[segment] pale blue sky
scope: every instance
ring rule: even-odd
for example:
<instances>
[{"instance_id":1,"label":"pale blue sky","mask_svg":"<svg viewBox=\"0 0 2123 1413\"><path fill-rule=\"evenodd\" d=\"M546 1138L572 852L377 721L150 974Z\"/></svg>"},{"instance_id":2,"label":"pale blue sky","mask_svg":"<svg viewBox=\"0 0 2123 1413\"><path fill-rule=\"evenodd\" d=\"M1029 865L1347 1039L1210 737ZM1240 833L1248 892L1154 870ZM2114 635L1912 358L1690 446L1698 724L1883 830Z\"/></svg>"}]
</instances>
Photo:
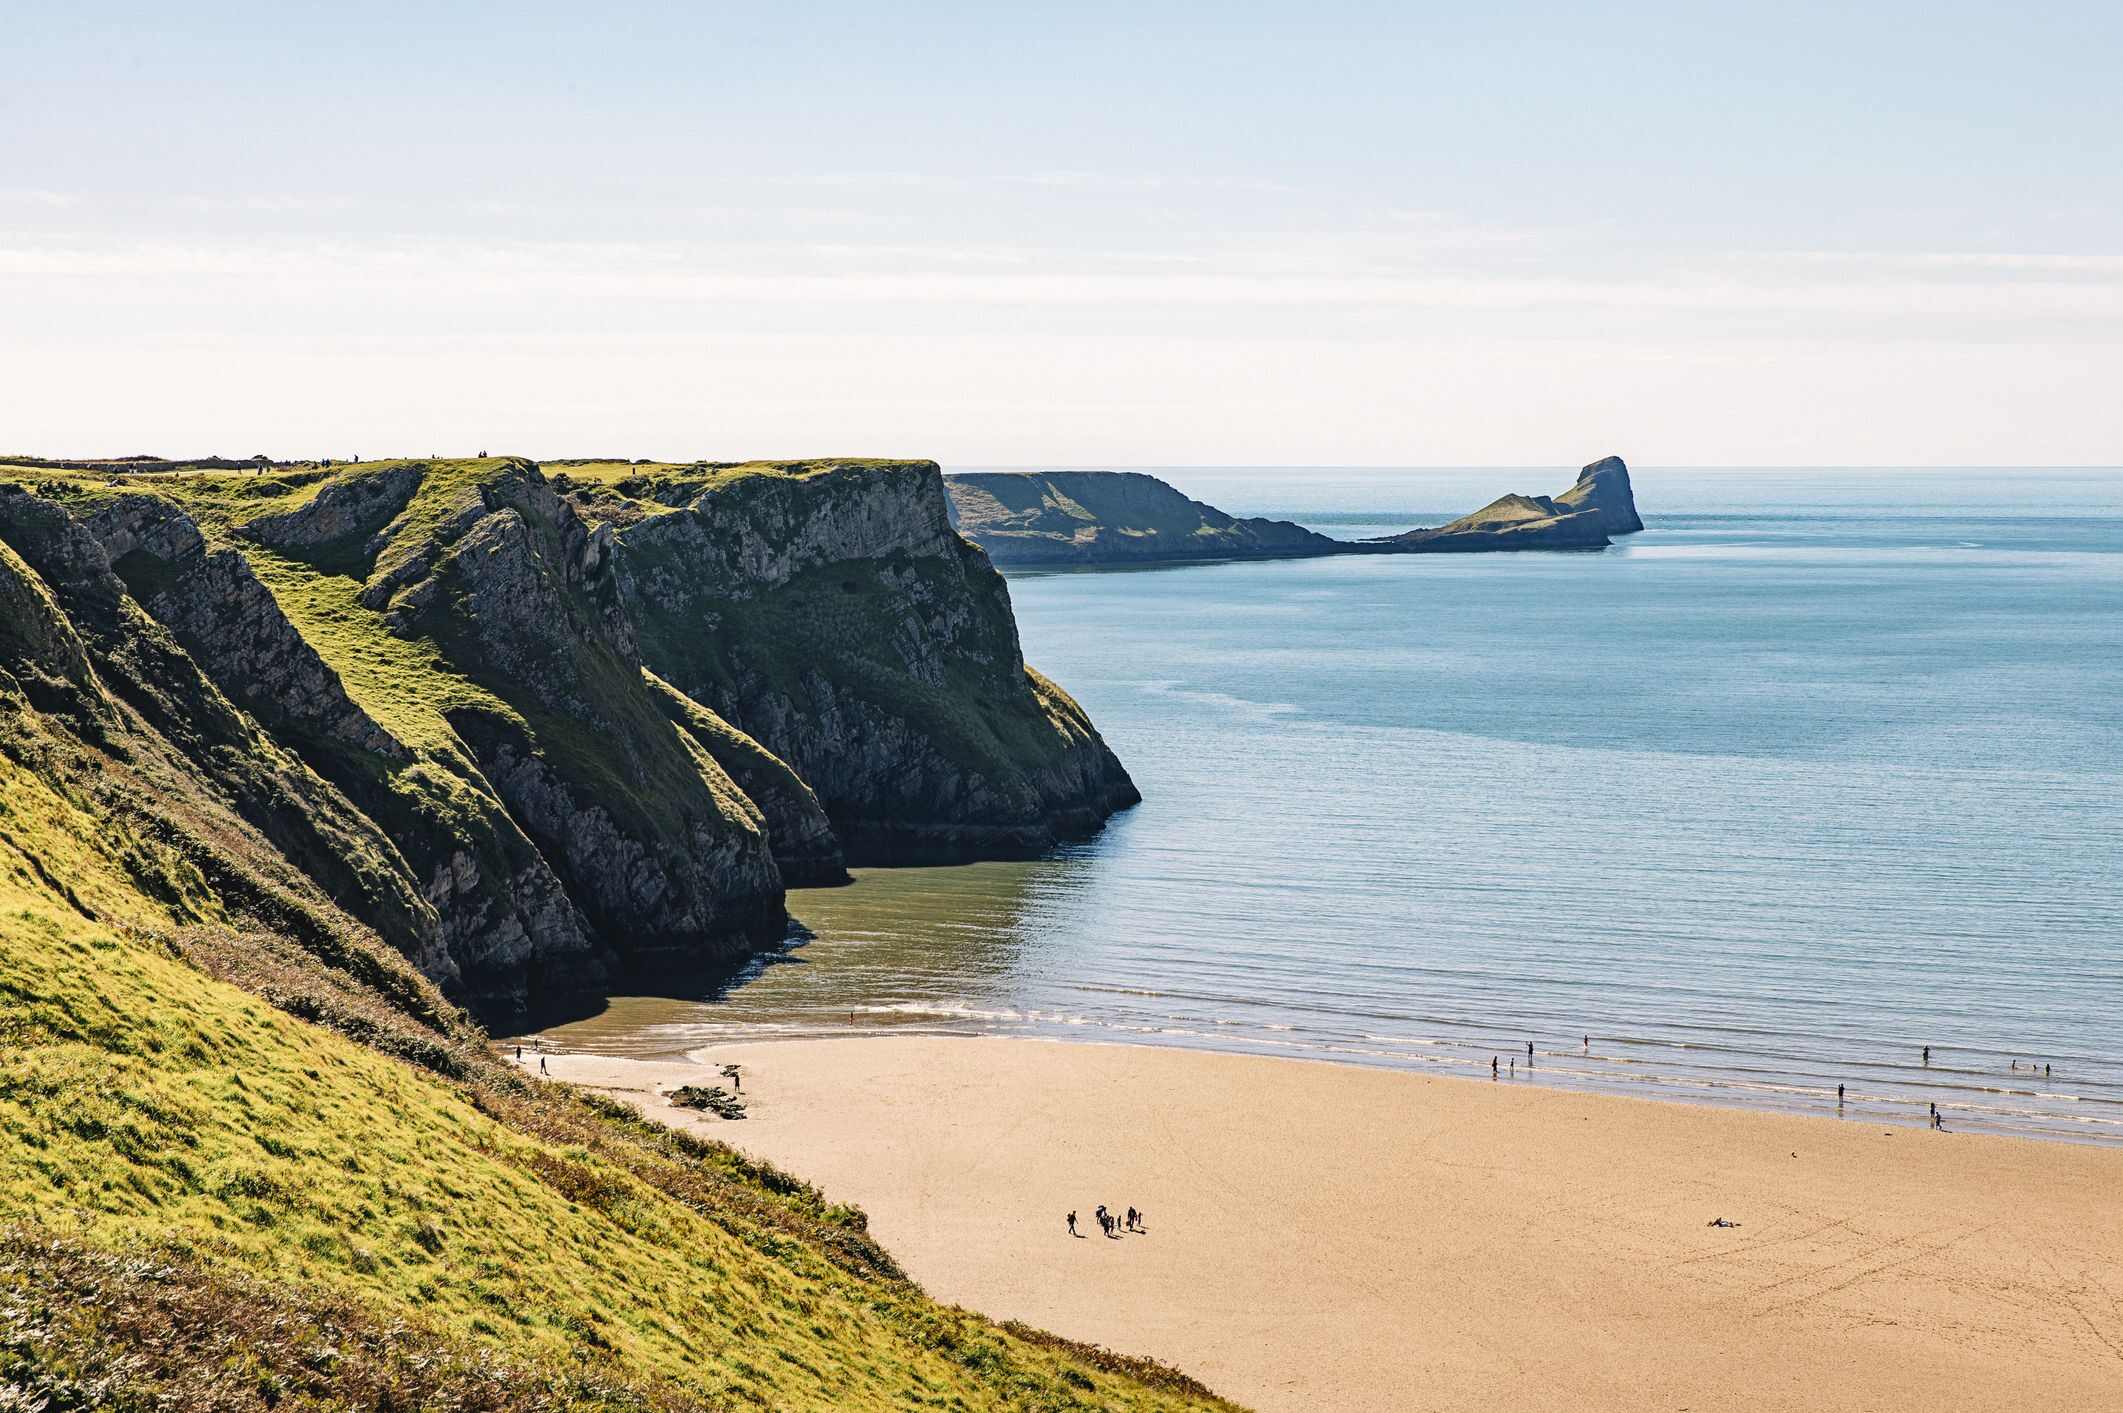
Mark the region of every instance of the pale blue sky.
<instances>
[{"instance_id":1,"label":"pale blue sky","mask_svg":"<svg viewBox=\"0 0 2123 1413\"><path fill-rule=\"evenodd\" d=\"M1614 449L1648 463L2103 463L2123 460L2123 7L1963 5L1078 5L1029 16L990 6L426 6L10 6L0 44L0 450L324 454L489 450L711 456L868 452L976 463L1573 463Z\"/></svg>"}]
</instances>

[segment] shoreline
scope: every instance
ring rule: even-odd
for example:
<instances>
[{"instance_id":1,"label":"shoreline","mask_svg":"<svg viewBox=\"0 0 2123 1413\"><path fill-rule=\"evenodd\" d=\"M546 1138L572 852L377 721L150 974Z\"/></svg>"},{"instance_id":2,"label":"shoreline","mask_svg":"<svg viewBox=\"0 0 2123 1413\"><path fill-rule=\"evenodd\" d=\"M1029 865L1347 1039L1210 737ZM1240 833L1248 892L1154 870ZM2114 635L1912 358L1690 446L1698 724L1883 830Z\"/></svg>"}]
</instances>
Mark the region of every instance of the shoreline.
<instances>
[{"instance_id":1,"label":"shoreline","mask_svg":"<svg viewBox=\"0 0 2123 1413\"><path fill-rule=\"evenodd\" d=\"M1375 1041L1404 1047L1396 1050L1329 1041L1310 1042L1177 1031L1157 1032L1032 1016L1015 1018L1016 1027L971 1019L950 1025L948 1011L858 1005L862 1025L750 1018L715 1023L720 1034L674 1037L665 1044L647 1041L652 1024L613 1019L630 1008L697 1006L705 1015L719 1006L651 997L620 996L594 1016L496 1039L508 1044L542 1038L568 1051L652 1060L681 1059L704 1048L880 1038L1005 1039L1308 1062L1379 1072L1485 1082L1489 1056L1521 1066L1515 1082L1582 1094L1794 1117L1815 1117L1922 1127L1934 1102L1951 1126L1990 1136L2099 1148L2123 1148L2123 1104L2106 1094L2077 1092L2068 1077L2050 1081L1957 1062L1958 1047L1940 1042L1937 1062L1919 1065L1877 1056L1855 1056L1834 1072L1850 1078L1845 1112L1837 1112L1835 1078L1810 1073L1830 1066L1820 1057L1788 1058L1792 1073L1746 1076L1746 1067L1680 1069L1669 1057L1693 1052L1693 1043L1654 1035L1595 1035L1590 1053L1567 1046L1538 1049L1538 1068L1528 1075L1523 1049L1499 1036L1484 1042L1449 1034Z\"/></svg>"},{"instance_id":2,"label":"shoreline","mask_svg":"<svg viewBox=\"0 0 2123 1413\"><path fill-rule=\"evenodd\" d=\"M1981 1407L2114 1408L2123 1375L2123 1156L2096 1146L1595 1093L1534 1083L1448 1084L1445 1077L1299 1057L1262 1057L1126 1043L875 1034L717 1043L673 1062L547 1052L552 1077L606 1090L659 1118L767 1159L870 1213L873 1234L938 1298L1177 1365L1226 1396L1263 1409L1468 1407L1898 1409ZM660 1092L681 1083L729 1084L706 1062L740 1064L747 1119L725 1121L670 1106ZM1149 1234L1101 1240L1090 1213L1098 1202L1146 1211ZM1074 1206L1088 1238L1071 1242L1060 1219Z\"/></svg>"}]
</instances>

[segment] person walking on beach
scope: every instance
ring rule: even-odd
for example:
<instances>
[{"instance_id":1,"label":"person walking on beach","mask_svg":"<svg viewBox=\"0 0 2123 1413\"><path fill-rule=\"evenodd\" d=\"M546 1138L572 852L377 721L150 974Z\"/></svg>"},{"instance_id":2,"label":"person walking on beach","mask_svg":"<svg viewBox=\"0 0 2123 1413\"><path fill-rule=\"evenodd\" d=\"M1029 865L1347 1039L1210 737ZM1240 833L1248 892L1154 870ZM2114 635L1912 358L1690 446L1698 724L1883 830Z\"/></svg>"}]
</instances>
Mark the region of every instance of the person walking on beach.
<instances>
[{"instance_id":1,"label":"person walking on beach","mask_svg":"<svg viewBox=\"0 0 2123 1413\"><path fill-rule=\"evenodd\" d=\"M1138 1229L1139 1214L1136 1209L1131 1206L1126 1210L1125 1221L1125 1229L1132 1232Z\"/></svg>"},{"instance_id":2,"label":"person walking on beach","mask_svg":"<svg viewBox=\"0 0 2123 1413\"><path fill-rule=\"evenodd\" d=\"M1515 1058L1510 1062L1509 1071L1509 1077L1516 1078L1516 1061Z\"/></svg>"},{"instance_id":3,"label":"person walking on beach","mask_svg":"<svg viewBox=\"0 0 2123 1413\"><path fill-rule=\"evenodd\" d=\"M519 1064L523 1058L523 1048L520 1043L515 1046L515 1059Z\"/></svg>"},{"instance_id":4,"label":"person walking on beach","mask_svg":"<svg viewBox=\"0 0 2123 1413\"><path fill-rule=\"evenodd\" d=\"M1110 1238L1112 1235L1113 1219L1104 1205L1100 1204L1095 1210L1095 1215L1100 1226L1103 1234Z\"/></svg>"},{"instance_id":5,"label":"person walking on beach","mask_svg":"<svg viewBox=\"0 0 2123 1413\"><path fill-rule=\"evenodd\" d=\"M1072 1209L1066 1216L1066 1225L1068 1233L1071 1237L1080 1237L1077 1228L1077 1213Z\"/></svg>"},{"instance_id":6,"label":"person walking on beach","mask_svg":"<svg viewBox=\"0 0 2123 1413\"><path fill-rule=\"evenodd\" d=\"M1499 1078L1499 1063L1497 1057L1492 1056L1492 1079L1495 1080Z\"/></svg>"},{"instance_id":7,"label":"person walking on beach","mask_svg":"<svg viewBox=\"0 0 2123 1413\"><path fill-rule=\"evenodd\" d=\"M542 1053L539 1054L539 1066L541 1074L545 1074L549 1073L547 1062L547 1057Z\"/></svg>"},{"instance_id":8,"label":"person walking on beach","mask_svg":"<svg viewBox=\"0 0 2123 1413\"><path fill-rule=\"evenodd\" d=\"M1936 1131L1943 1131L1943 1120L1934 1103L1932 1107L1931 1122L1931 1128Z\"/></svg>"}]
</instances>

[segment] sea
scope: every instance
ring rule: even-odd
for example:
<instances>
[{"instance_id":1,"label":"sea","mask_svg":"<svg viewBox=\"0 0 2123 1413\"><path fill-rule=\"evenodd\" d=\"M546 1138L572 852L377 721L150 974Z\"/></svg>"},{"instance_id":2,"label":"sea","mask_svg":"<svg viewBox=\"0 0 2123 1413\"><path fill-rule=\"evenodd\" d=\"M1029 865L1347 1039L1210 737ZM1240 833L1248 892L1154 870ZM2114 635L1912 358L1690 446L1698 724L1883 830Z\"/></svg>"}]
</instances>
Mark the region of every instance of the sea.
<instances>
[{"instance_id":1,"label":"sea","mask_svg":"<svg viewBox=\"0 0 2123 1413\"><path fill-rule=\"evenodd\" d=\"M1017 574L1009 582L1026 656L1084 704L1145 797L1093 838L1032 862L860 871L851 886L793 893L791 945L696 998L627 997L547 1038L559 1047L662 1056L772 1035L971 1032L1212 1049L1911 1125L1979 1131L2123 1144L2123 470L1639 469L1632 474L1646 529L1602 552L1356 557ZM1439 523L1510 490L1556 493L1572 471L1144 467L1232 514L1278 516L1345 539Z\"/></svg>"}]
</instances>

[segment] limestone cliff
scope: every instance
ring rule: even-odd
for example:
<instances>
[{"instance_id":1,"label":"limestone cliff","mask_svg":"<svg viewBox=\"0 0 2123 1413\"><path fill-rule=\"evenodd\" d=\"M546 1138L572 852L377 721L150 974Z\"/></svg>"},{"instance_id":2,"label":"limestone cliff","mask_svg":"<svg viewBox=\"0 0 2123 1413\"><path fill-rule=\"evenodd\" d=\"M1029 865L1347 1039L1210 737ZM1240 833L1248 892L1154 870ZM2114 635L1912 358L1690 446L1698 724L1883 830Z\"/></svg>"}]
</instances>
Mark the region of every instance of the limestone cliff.
<instances>
[{"instance_id":1,"label":"limestone cliff","mask_svg":"<svg viewBox=\"0 0 2123 1413\"><path fill-rule=\"evenodd\" d=\"M573 491L587 516L613 524L620 577L641 630L643 658L657 674L786 762L814 792L850 862L1026 855L1096 828L1110 813L1139 799L1127 774L1072 700L1024 665L1005 583L982 552L952 530L941 476L934 464L851 461L635 472Z\"/></svg>"},{"instance_id":2,"label":"limestone cliff","mask_svg":"<svg viewBox=\"0 0 2123 1413\"><path fill-rule=\"evenodd\" d=\"M1287 521L1237 518L1188 497L1169 484L1147 474L1130 472L1006 472L955 474L945 479L955 524L961 533L983 548L997 565L1033 567L1213 559L1293 557L1336 552L1337 542Z\"/></svg>"},{"instance_id":3,"label":"limestone cliff","mask_svg":"<svg viewBox=\"0 0 2123 1413\"><path fill-rule=\"evenodd\" d=\"M1073 701L1022 663L1005 586L981 553L951 531L935 467L904 462L667 468L547 478L533 463L504 458L217 475L95 476L0 467L0 546L8 554L0 665L14 695L0 744L11 760L59 761L50 741L71 742L69 771L134 783L96 797L117 832L160 895L186 895L196 873L206 893L282 931L321 896L378 934L497 1028L583 1007L615 985L698 984L784 932L783 887L844 880L847 859L1022 854L1091 828L1135 796L1132 784Z\"/></svg>"}]
</instances>

